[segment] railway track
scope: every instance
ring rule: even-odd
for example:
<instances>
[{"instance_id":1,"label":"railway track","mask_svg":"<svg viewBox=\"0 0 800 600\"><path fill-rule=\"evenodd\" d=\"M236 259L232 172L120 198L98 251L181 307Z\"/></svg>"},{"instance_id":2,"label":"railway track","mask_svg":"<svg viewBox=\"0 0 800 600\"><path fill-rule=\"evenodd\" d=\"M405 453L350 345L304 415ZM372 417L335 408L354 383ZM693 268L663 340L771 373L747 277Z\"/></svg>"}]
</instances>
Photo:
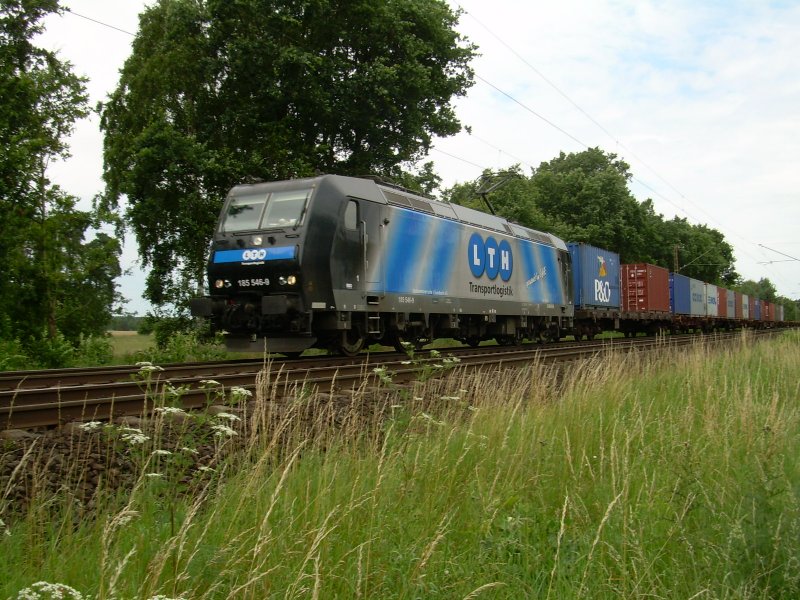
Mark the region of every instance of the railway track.
<instances>
[{"instance_id":1,"label":"railway track","mask_svg":"<svg viewBox=\"0 0 800 600\"><path fill-rule=\"evenodd\" d=\"M124 415L140 415L148 409L148 401L172 390L180 390L180 404L188 410L208 405L211 395L237 386L251 391L255 388L257 373L266 371L273 382L289 389L296 384L341 389L351 388L376 375L372 369L382 367L391 372L395 381L412 380L424 367L441 362L442 358L425 351L417 354L412 362L406 355L393 352L367 354L350 358L324 356L298 359L243 360L172 364L160 366L130 365L97 368L7 372L0 374L0 429L51 427L71 421L102 420ZM499 346L440 349L440 354L457 359L461 368L496 368L523 365L535 360L548 362L577 360L609 350L629 351L682 346L696 342L698 335L630 339L618 338L588 342L571 342L545 345ZM741 333L704 335L706 341L723 342Z\"/></svg>"}]
</instances>

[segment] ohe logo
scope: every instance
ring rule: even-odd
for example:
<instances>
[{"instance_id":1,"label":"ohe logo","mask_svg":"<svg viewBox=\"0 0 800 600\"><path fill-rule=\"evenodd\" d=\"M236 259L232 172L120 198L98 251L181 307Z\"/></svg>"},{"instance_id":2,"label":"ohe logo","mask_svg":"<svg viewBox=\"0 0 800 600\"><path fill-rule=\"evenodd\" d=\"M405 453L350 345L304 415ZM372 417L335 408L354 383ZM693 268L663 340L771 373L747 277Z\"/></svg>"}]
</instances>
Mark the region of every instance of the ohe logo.
<instances>
[{"instance_id":1,"label":"ohe logo","mask_svg":"<svg viewBox=\"0 0 800 600\"><path fill-rule=\"evenodd\" d=\"M479 233L473 233L468 243L468 259L471 272L475 278L480 278L484 273L493 281L499 273L502 280L507 282L511 276L513 268L513 258L510 244L507 240L503 240L499 243L492 237L487 237L485 241Z\"/></svg>"},{"instance_id":2,"label":"ohe logo","mask_svg":"<svg viewBox=\"0 0 800 600\"><path fill-rule=\"evenodd\" d=\"M262 248L262 249L243 250L242 255L242 260L247 261L260 260L264 260L267 254L267 250Z\"/></svg>"}]
</instances>

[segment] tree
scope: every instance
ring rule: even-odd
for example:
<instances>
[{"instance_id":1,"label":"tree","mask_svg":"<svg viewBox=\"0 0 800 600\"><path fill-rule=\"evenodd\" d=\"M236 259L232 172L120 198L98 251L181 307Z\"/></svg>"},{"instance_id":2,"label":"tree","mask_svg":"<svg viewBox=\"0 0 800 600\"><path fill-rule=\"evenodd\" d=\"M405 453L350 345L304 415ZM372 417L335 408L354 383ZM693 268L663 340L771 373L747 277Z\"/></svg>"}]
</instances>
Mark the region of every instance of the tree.
<instances>
[{"instance_id":1,"label":"tree","mask_svg":"<svg viewBox=\"0 0 800 600\"><path fill-rule=\"evenodd\" d=\"M205 252L225 191L248 178L280 179L323 172L356 175L378 174L393 179L402 178L401 164L424 157L434 135L452 135L461 128L450 102L473 83L468 63L475 51L453 30L458 16L441 0L160 0L143 12L131 55L123 68L119 85L101 111L105 137L106 206L115 207L124 194L128 203L126 218L136 233L143 264L151 267L145 295L156 305L182 301L203 277Z\"/></svg>"},{"instance_id":2,"label":"tree","mask_svg":"<svg viewBox=\"0 0 800 600\"><path fill-rule=\"evenodd\" d=\"M777 289L773 283L767 278L761 278L759 281L747 280L742 281L737 287L740 292L746 295L771 302L775 302L778 298Z\"/></svg>"},{"instance_id":3,"label":"tree","mask_svg":"<svg viewBox=\"0 0 800 600\"><path fill-rule=\"evenodd\" d=\"M5 0L0 7L0 141L4 149L0 156L0 255L4 270L0 283L0 338L34 341L43 336L53 340L60 334L75 342L81 335L99 332L109 319L112 305L116 297L114 278L119 275L119 242L102 234L84 243L87 232L99 224L95 215L75 209L77 200L50 182L46 174L49 162L69 156L66 140L76 121L88 114L84 80L73 74L69 63L62 61L53 53L34 46L30 40L42 30L41 21L45 15L60 10L57 0Z\"/></svg>"},{"instance_id":4,"label":"tree","mask_svg":"<svg viewBox=\"0 0 800 600\"><path fill-rule=\"evenodd\" d=\"M583 152L566 154L562 152L559 157L541 165L535 170L531 179L536 191L536 205L545 215L554 221L559 233L572 241L584 242L619 252L622 262L633 262L647 255L646 228L646 213L630 192L627 185L631 177L628 164L618 159L615 154L607 153L598 148L590 148Z\"/></svg>"}]
</instances>

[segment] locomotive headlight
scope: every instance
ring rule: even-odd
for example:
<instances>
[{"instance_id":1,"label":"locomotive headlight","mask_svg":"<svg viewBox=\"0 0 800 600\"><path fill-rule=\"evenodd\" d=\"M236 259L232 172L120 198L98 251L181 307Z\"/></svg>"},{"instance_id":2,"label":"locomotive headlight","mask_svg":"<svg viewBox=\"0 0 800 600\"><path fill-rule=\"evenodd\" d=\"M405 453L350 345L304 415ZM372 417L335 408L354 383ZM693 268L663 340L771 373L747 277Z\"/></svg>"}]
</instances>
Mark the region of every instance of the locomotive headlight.
<instances>
[{"instance_id":1,"label":"locomotive headlight","mask_svg":"<svg viewBox=\"0 0 800 600\"><path fill-rule=\"evenodd\" d=\"M214 282L214 287L218 289L220 289L224 287L224 280L220 279L219 279Z\"/></svg>"},{"instance_id":2,"label":"locomotive headlight","mask_svg":"<svg viewBox=\"0 0 800 600\"><path fill-rule=\"evenodd\" d=\"M261 236L254 236L252 240L254 245L259 246L261 245L263 240Z\"/></svg>"},{"instance_id":3,"label":"locomotive headlight","mask_svg":"<svg viewBox=\"0 0 800 600\"><path fill-rule=\"evenodd\" d=\"M297 279L296 276L292 275L289 275L287 279L287 283L290 285L294 285L297 283Z\"/></svg>"}]
</instances>

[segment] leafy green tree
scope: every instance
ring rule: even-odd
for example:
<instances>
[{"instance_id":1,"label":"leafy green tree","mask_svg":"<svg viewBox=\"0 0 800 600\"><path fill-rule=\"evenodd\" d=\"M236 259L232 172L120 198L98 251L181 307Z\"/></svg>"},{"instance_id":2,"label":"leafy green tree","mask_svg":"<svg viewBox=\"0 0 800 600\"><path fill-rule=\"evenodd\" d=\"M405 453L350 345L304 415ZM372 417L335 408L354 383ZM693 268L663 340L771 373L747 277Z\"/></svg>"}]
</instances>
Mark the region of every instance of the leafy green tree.
<instances>
[{"instance_id":1,"label":"leafy green tree","mask_svg":"<svg viewBox=\"0 0 800 600\"><path fill-rule=\"evenodd\" d=\"M757 281L751 280L745 280L739 283L737 288L741 293L774 303L778 298L777 289L773 283L767 278L762 278Z\"/></svg>"},{"instance_id":2,"label":"leafy green tree","mask_svg":"<svg viewBox=\"0 0 800 600\"><path fill-rule=\"evenodd\" d=\"M739 277L734 268L733 248L727 242L722 233L705 225L692 225L685 219L676 217L671 220L662 222L656 231L658 240L652 247L654 263L676 271L675 254L677 250L677 272L696 279L729 287L735 285Z\"/></svg>"},{"instance_id":3,"label":"leafy green tree","mask_svg":"<svg viewBox=\"0 0 800 600\"><path fill-rule=\"evenodd\" d=\"M472 70L467 66L475 51L454 29L458 16L441 0L159 0L141 14L139 31L117 88L102 109L105 150L106 205L113 208L124 195L128 204L126 217L136 234L143 264L151 267L145 296L156 305L184 300L203 277L205 251L226 190L248 178L279 179L323 172L357 175L375 174L396 179L402 176L401 164L424 157L434 135L452 135L461 128L450 101L472 85Z\"/></svg>"},{"instance_id":4,"label":"leafy green tree","mask_svg":"<svg viewBox=\"0 0 800 600\"><path fill-rule=\"evenodd\" d=\"M584 242L619 252L622 262L633 262L647 255L646 224L646 212L627 188L631 175L628 164L618 159L615 154L607 153L598 148L591 148L580 153L560 154L558 158L542 164L535 170L531 179L536 191L536 204L543 213L553 220L559 233L572 241Z\"/></svg>"},{"instance_id":5,"label":"leafy green tree","mask_svg":"<svg viewBox=\"0 0 800 600\"><path fill-rule=\"evenodd\" d=\"M0 155L0 255L4 270L0 283L0 336L9 339L20 338L29 346L42 338L55 342L62 338L76 344L82 336L102 331L116 297L114 278L119 275L119 242L101 233L85 242L88 232L99 225L96 215L76 209L76 201L47 178L47 167L51 162L68 156L66 140L76 121L88 114L85 81L72 73L70 64L61 60L53 53L34 46L31 40L42 31L41 19L48 14L61 10L56 0L5 0L0 6L0 140L4 150Z\"/></svg>"},{"instance_id":6,"label":"leafy green tree","mask_svg":"<svg viewBox=\"0 0 800 600\"><path fill-rule=\"evenodd\" d=\"M445 196L449 201L485 212L490 212L490 207L499 215L513 222L538 230L562 234L558 223L544 214L540 209L538 203L538 190L532 180L524 175L519 165L514 165L507 170L500 172L485 171L477 181L457 184L445 192Z\"/></svg>"}]
</instances>

